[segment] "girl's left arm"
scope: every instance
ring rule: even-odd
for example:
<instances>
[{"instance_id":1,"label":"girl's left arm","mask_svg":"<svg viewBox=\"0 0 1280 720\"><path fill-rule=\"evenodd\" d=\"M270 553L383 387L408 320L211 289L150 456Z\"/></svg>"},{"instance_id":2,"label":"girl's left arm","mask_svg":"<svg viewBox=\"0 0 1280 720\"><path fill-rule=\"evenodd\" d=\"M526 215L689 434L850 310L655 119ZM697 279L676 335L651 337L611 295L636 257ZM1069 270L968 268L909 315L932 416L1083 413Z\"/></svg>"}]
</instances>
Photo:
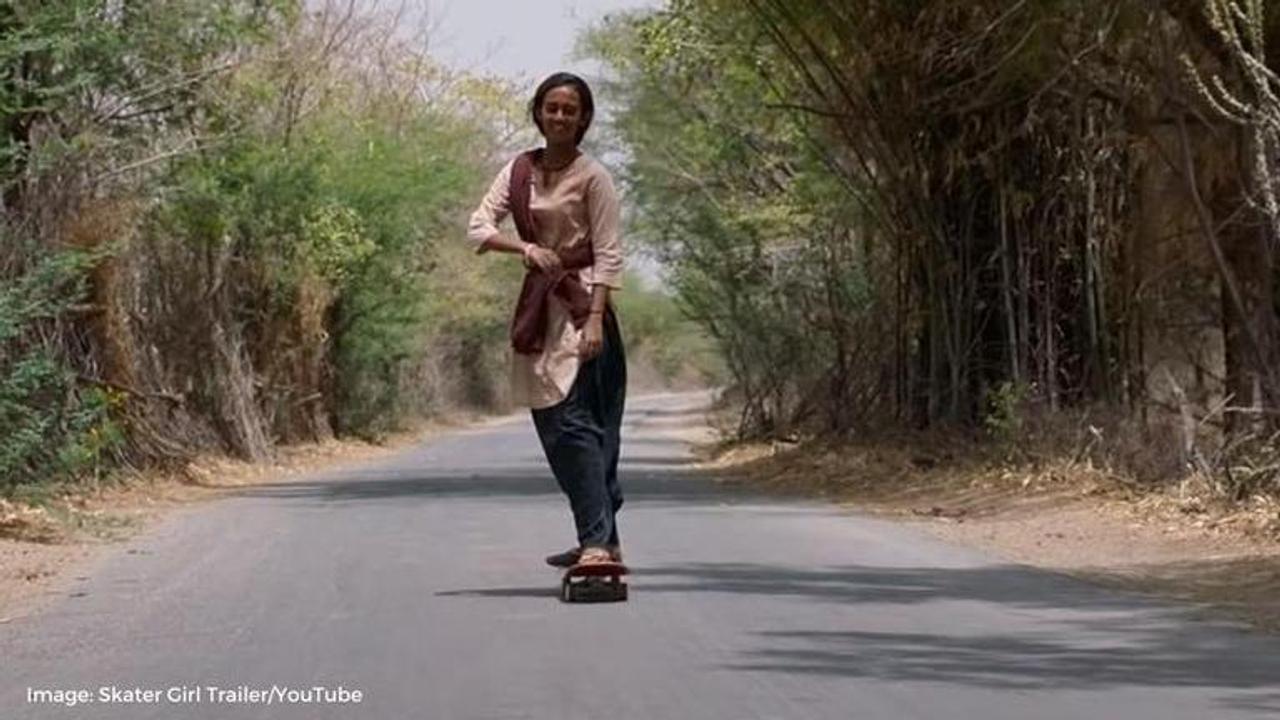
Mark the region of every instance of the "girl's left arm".
<instances>
[{"instance_id":1,"label":"girl's left arm","mask_svg":"<svg viewBox=\"0 0 1280 720\"><path fill-rule=\"evenodd\" d=\"M620 290L624 267L624 256L620 236L620 201L610 175L602 169L588 185L586 203L590 224L590 236L594 257L591 278L593 286L593 297L607 299L610 290ZM593 310L603 310L603 300L599 304L593 303Z\"/></svg>"},{"instance_id":2,"label":"girl's left arm","mask_svg":"<svg viewBox=\"0 0 1280 720\"><path fill-rule=\"evenodd\" d=\"M591 314L584 329L581 351L585 358L595 357L603 348L603 315L612 291L620 290L624 264L624 259L620 236L620 202L611 178L607 172L601 170L588 186L586 201L589 216L593 257L593 266L591 270L592 295Z\"/></svg>"}]
</instances>

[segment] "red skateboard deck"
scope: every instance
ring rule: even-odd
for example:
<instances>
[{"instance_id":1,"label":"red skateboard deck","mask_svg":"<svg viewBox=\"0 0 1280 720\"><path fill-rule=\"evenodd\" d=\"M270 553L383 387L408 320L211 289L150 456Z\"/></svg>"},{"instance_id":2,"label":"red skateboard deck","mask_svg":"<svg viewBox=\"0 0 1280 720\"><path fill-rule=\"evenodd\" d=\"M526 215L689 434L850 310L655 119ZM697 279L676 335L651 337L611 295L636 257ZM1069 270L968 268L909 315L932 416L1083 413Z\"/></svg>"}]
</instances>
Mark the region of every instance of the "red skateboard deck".
<instances>
[{"instance_id":1,"label":"red skateboard deck","mask_svg":"<svg viewBox=\"0 0 1280 720\"><path fill-rule=\"evenodd\" d=\"M628 600L628 585L625 578L629 573L629 569L621 563L593 563L575 565L566 570L563 577L561 589L561 600L567 602L616 602Z\"/></svg>"}]
</instances>

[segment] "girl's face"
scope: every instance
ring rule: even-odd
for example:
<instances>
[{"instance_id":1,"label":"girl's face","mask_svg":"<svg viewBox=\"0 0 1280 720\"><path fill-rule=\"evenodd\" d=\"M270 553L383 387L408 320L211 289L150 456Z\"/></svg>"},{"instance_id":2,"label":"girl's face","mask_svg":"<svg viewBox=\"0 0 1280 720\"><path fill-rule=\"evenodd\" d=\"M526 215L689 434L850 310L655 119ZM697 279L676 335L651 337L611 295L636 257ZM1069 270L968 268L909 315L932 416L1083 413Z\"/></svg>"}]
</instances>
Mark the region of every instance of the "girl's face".
<instances>
[{"instance_id":1,"label":"girl's face","mask_svg":"<svg viewBox=\"0 0 1280 720\"><path fill-rule=\"evenodd\" d=\"M546 93L539 110L543 134L549 144L576 144L577 131L585 125L579 94L573 86L557 86Z\"/></svg>"}]
</instances>

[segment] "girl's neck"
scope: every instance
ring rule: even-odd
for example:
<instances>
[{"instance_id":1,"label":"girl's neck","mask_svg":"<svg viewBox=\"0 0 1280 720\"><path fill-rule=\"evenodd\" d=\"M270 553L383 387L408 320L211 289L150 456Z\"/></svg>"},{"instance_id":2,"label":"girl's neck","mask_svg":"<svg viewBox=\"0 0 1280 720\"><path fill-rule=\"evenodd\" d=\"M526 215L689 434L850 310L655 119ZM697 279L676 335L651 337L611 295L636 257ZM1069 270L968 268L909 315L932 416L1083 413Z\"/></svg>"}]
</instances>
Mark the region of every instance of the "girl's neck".
<instances>
[{"instance_id":1,"label":"girl's neck","mask_svg":"<svg viewBox=\"0 0 1280 720\"><path fill-rule=\"evenodd\" d=\"M571 163L578 155L578 151L576 147L572 145L548 145L544 150L542 158L544 168L553 169L561 169Z\"/></svg>"}]
</instances>

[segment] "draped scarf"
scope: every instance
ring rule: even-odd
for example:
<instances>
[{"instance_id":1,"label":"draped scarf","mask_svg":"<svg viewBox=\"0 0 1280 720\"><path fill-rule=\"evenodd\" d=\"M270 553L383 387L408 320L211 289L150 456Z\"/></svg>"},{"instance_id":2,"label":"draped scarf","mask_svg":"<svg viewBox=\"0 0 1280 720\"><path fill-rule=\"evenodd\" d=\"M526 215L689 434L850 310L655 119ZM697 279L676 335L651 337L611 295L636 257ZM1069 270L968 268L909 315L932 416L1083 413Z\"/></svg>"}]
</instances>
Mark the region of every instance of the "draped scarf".
<instances>
[{"instance_id":1,"label":"draped scarf","mask_svg":"<svg viewBox=\"0 0 1280 720\"><path fill-rule=\"evenodd\" d=\"M561 260L561 268L553 273L544 272L536 267L529 268L524 280L511 323L510 333L513 349L520 354L542 354L548 319L548 304L552 296L556 297L566 305L575 328L581 329L589 319L592 295L582 284L574 271L594 264L594 255L589 238L571 248L555 251ZM523 242L538 245L537 228L530 206L534 163L541 158L542 150L533 150L521 154L515 159L511 173L509 191L509 207L519 236Z\"/></svg>"}]
</instances>

